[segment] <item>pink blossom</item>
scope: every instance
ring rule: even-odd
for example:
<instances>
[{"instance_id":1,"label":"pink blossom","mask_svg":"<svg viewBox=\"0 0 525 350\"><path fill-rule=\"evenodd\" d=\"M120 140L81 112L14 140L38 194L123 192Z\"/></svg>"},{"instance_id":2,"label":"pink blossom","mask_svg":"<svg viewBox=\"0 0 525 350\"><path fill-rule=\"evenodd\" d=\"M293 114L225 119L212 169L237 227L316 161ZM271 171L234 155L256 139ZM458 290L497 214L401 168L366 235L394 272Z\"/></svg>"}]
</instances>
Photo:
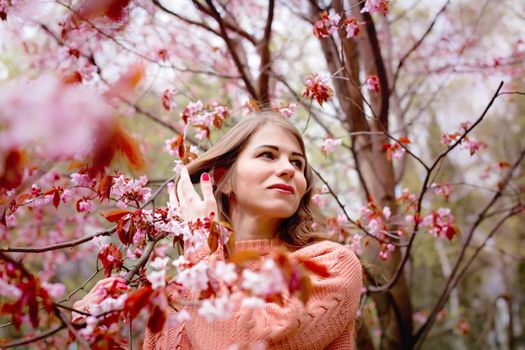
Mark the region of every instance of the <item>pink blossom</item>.
<instances>
[{"instance_id":1,"label":"pink blossom","mask_svg":"<svg viewBox=\"0 0 525 350\"><path fill-rule=\"evenodd\" d=\"M258 297L244 297L242 301L242 307L253 308L264 308L266 304L265 300Z\"/></svg>"},{"instance_id":2,"label":"pink blossom","mask_svg":"<svg viewBox=\"0 0 525 350\"><path fill-rule=\"evenodd\" d=\"M360 13L369 12L370 14L377 13L382 13L385 17L388 11L388 1L386 0L366 0L363 8Z\"/></svg>"},{"instance_id":3,"label":"pink blossom","mask_svg":"<svg viewBox=\"0 0 525 350\"><path fill-rule=\"evenodd\" d=\"M17 224L17 219L15 215L13 214L11 214L6 216L6 224L8 228L14 228Z\"/></svg>"},{"instance_id":4,"label":"pink blossom","mask_svg":"<svg viewBox=\"0 0 525 350\"><path fill-rule=\"evenodd\" d=\"M198 290L203 290L207 288L209 279L208 277L207 270L208 269L207 264L203 261L202 261L192 267L180 271L176 278L177 283L181 284L186 288L195 288Z\"/></svg>"},{"instance_id":5,"label":"pink blossom","mask_svg":"<svg viewBox=\"0 0 525 350\"><path fill-rule=\"evenodd\" d=\"M296 112L297 108L297 103L292 103L285 105L281 105L281 106L276 108L279 113L288 118L289 118Z\"/></svg>"},{"instance_id":6,"label":"pink blossom","mask_svg":"<svg viewBox=\"0 0 525 350\"><path fill-rule=\"evenodd\" d=\"M162 105L166 111L169 111L176 107L177 105L174 99L177 93L177 91L172 89L166 89L163 93L161 98L162 102Z\"/></svg>"},{"instance_id":7,"label":"pink blossom","mask_svg":"<svg viewBox=\"0 0 525 350\"><path fill-rule=\"evenodd\" d=\"M17 287L5 281L1 278L0 279L0 296L3 296L9 298L17 299L22 295L22 291Z\"/></svg>"},{"instance_id":8,"label":"pink blossom","mask_svg":"<svg viewBox=\"0 0 525 350\"><path fill-rule=\"evenodd\" d=\"M167 327L170 328L176 328L180 326L183 323L189 320L191 320L191 317L189 313L185 310L180 310L180 311L175 314L176 315L170 314L168 319L167 322Z\"/></svg>"},{"instance_id":9,"label":"pink blossom","mask_svg":"<svg viewBox=\"0 0 525 350\"><path fill-rule=\"evenodd\" d=\"M452 138L450 134L445 133L441 135L440 139L440 143L447 146L453 143L454 139Z\"/></svg>"},{"instance_id":10,"label":"pink blossom","mask_svg":"<svg viewBox=\"0 0 525 350\"><path fill-rule=\"evenodd\" d=\"M227 285L231 285L236 281L238 277L236 271L236 265L232 263L226 263L222 261L219 261L216 265L214 269L214 276L218 279L224 281Z\"/></svg>"},{"instance_id":11,"label":"pink blossom","mask_svg":"<svg viewBox=\"0 0 525 350\"><path fill-rule=\"evenodd\" d=\"M13 81L0 88L0 158L11 149L20 147L28 149L34 149L47 159L69 159L87 154L90 150L95 140L105 135L113 118L113 112L101 96L86 87L76 85L66 84L54 77L44 76L34 81L28 82ZM78 113L73 111L83 111Z\"/></svg>"},{"instance_id":12,"label":"pink blossom","mask_svg":"<svg viewBox=\"0 0 525 350\"><path fill-rule=\"evenodd\" d=\"M163 258L157 257L151 262L150 263L150 267L157 270L161 270L166 268L168 261L169 263L169 258L167 257Z\"/></svg>"},{"instance_id":13,"label":"pink blossom","mask_svg":"<svg viewBox=\"0 0 525 350\"><path fill-rule=\"evenodd\" d=\"M181 116L186 116L189 118L195 117L199 113L203 110L204 105L203 105L202 101L198 100L199 101L189 103L184 109L184 110Z\"/></svg>"},{"instance_id":14,"label":"pink blossom","mask_svg":"<svg viewBox=\"0 0 525 350\"><path fill-rule=\"evenodd\" d=\"M401 147L397 147L392 153L392 158L397 160L401 158L406 151L405 148Z\"/></svg>"},{"instance_id":15,"label":"pink blossom","mask_svg":"<svg viewBox=\"0 0 525 350\"><path fill-rule=\"evenodd\" d=\"M366 85L367 89L376 92L377 94L380 90L379 78L375 75L368 75L366 79Z\"/></svg>"},{"instance_id":16,"label":"pink blossom","mask_svg":"<svg viewBox=\"0 0 525 350\"><path fill-rule=\"evenodd\" d=\"M217 298L213 300L207 299L202 302L201 306L198 311L198 314L203 317L209 322L213 321L218 320L228 319L232 315L233 311L233 304L225 294L223 297Z\"/></svg>"},{"instance_id":17,"label":"pink blossom","mask_svg":"<svg viewBox=\"0 0 525 350\"><path fill-rule=\"evenodd\" d=\"M91 187L93 184L94 180L90 178L91 177L87 174L75 173L70 174L71 182L74 186L87 187Z\"/></svg>"},{"instance_id":18,"label":"pink blossom","mask_svg":"<svg viewBox=\"0 0 525 350\"><path fill-rule=\"evenodd\" d=\"M96 206L95 202L89 199L83 199L78 202L78 211L81 212L90 213L96 210Z\"/></svg>"},{"instance_id":19,"label":"pink blossom","mask_svg":"<svg viewBox=\"0 0 525 350\"><path fill-rule=\"evenodd\" d=\"M466 149L470 151L469 152L471 156L481 149L487 147L486 143L472 140L465 138L462 143L461 146L462 149Z\"/></svg>"},{"instance_id":20,"label":"pink blossom","mask_svg":"<svg viewBox=\"0 0 525 350\"><path fill-rule=\"evenodd\" d=\"M383 215L385 218L385 220L389 220L391 216L391 211L389 207L387 206L386 205L383 209Z\"/></svg>"},{"instance_id":21,"label":"pink blossom","mask_svg":"<svg viewBox=\"0 0 525 350\"><path fill-rule=\"evenodd\" d=\"M286 285L281 271L272 259L267 259L263 264L259 272L255 272L248 269L243 270L243 278L242 287L257 296L265 297L265 296L283 292L285 289Z\"/></svg>"},{"instance_id":22,"label":"pink blossom","mask_svg":"<svg viewBox=\"0 0 525 350\"><path fill-rule=\"evenodd\" d=\"M326 78L324 78L316 74L312 74L306 81L305 88L303 91L302 96L311 99L316 99L318 103L322 106L323 103L331 99L333 93L332 89L328 86Z\"/></svg>"},{"instance_id":23,"label":"pink blossom","mask_svg":"<svg viewBox=\"0 0 525 350\"><path fill-rule=\"evenodd\" d=\"M66 291L66 287L61 283L53 283L43 282L42 285L43 288L46 289L50 296L54 299L59 299L64 295Z\"/></svg>"},{"instance_id":24,"label":"pink blossom","mask_svg":"<svg viewBox=\"0 0 525 350\"><path fill-rule=\"evenodd\" d=\"M155 271L149 271L146 273L146 277L151 284L152 288L155 289L163 288L166 286L166 282L165 278L166 274L166 272L163 268L163 270Z\"/></svg>"},{"instance_id":25,"label":"pink blossom","mask_svg":"<svg viewBox=\"0 0 525 350\"><path fill-rule=\"evenodd\" d=\"M357 36L360 32L360 26L355 17L350 17L352 18L347 18L343 21L343 25L346 32L346 38L349 39Z\"/></svg>"},{"instance_id":26,"label":"pink blossom","mask_svg":"<svg viewBox=\"0 0 525 350\"><path fill-rule=\"evenodd\" d=\"M333 153L335 150L337 146L341 145L342 141L341 139L335 139L327 136L326 140L325 138L321 147L321 151L325 156L329 153Z\"/></svg>"},{"instance_id":27,"label":"pink blossom","mask_svg":"<svg viewBox=\"0 0 525 350\"><path fill-rule=\"evenodd\" d=\"M314 204L321 208L325 206L326 202L326 201L321 194L314 194L311 199Z\"/></svg>"},{"instance_id":28,"label":"pink blossom","mask_svg":"<svg viewBox=\"0 0 525 350\"><path fill-rule=\"evenodd\" d=\"M325 38L329 37L338 30L338 26L340 21L340 15L336 13L330 15L325 11L320 14L321 19L315 22L313 30L314 35L319 38Z\"/></svg>"},{"instance_id":29,"label":"pink blossom","mask_svg":"<svg viewBox=\"0 0 525 350\"><path fill-rule=\"evenodd\" d=\"M151 189L144 186L147 184L148 180L146 176L142 176L138 179L130 179L124 176L125 175L120 175L114 179L113 184L111 188L111 194L117 201L117 205L121 208L126 208L131 203L135 204L136 202L140 203L146 201L150 198L151 194Z\"/></svg>"}]
</instances>

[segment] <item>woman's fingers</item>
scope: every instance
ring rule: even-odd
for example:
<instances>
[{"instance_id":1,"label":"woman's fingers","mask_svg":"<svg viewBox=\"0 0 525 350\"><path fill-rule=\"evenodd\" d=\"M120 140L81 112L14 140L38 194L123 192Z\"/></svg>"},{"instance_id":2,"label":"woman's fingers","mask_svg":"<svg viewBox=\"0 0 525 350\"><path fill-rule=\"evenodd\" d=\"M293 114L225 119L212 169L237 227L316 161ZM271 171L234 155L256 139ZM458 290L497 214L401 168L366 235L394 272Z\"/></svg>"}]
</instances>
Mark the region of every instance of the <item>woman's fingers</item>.
<instances>
[{"instance_id":1,"label":"woman's fingers","mask_svg":"<svg viewBox=\"0 0 525 350\"><path fill-rule=\"evenodd\" d=\"M169 201L172 205L173 206L178 207L179 205L179 203L177 199L176 191L174 182L171 182L167 184L168 189Z\"/></svg>"},{"instance_id":2,"label":"woman's fingers","mask_svg":"<svg viewBox=\"0 0 525 350\"><path fill-rule=\"evenodd\" d=\"M216 200L214 196L213 189L213 185L211 180L209 174L205 172L201 176L200 186L206 211L206 215L210 215L212 211L217 216L217 205Z\"/></svg>"},{"instance_id":3,"label":"woman's fingers","mask_svg":"<svg viewBox=\"0 0 525 350\"><path fill-rule=\"evenodd\" d=\"M177 188L177 192L180 201L187 201L185 202L191 201L200 200L200 197L195 190L191 181L187 168L183 167L180 174L180 179Z\"/></svg>"}]
</instances>

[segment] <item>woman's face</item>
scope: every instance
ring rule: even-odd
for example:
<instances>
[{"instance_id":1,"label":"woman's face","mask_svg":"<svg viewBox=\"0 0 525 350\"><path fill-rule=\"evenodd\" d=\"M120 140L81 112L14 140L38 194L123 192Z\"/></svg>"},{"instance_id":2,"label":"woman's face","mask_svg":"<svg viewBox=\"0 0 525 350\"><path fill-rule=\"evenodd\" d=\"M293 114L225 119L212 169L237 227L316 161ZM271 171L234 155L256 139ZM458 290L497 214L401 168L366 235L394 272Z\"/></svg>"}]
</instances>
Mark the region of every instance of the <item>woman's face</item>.
<instances>
[{"instance_id":1,"label":"woman's face","mask_svg":"<svg viewBox=\"0 0 525 350\"><path fill-rule=\"evenodd\" d=\"M232 210L241 212L245 214L274 219L284 219L292 216L297 210L307 187L304 171L306 163L299 143L293 134L278 126L267 124L258 129L250 138L238 157L234 169L232 189L235 199L232 204Z\"/></svg>"}]
</instances>

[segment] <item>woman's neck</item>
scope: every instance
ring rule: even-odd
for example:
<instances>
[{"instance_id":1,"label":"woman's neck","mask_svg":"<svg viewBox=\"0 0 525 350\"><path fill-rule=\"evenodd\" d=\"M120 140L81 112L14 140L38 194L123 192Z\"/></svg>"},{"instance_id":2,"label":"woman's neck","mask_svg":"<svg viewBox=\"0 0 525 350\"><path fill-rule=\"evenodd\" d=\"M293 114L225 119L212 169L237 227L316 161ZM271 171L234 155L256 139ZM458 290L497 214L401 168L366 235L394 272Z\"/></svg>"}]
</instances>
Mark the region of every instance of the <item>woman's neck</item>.
<instances>
[{"instance_id":1,"label":"woman's neck","mask_svg":"<svg viewBox=\"0 0 525 350\"><path fill-rule=\"evenodd\" d=\"M232 212L232 221L231 223L235 233L235 238L237 241L261 239L269 239L276 238L281 220L275 219L268 219L261 216L254 216L243 213Z\"/></svg>"}]
</instances>

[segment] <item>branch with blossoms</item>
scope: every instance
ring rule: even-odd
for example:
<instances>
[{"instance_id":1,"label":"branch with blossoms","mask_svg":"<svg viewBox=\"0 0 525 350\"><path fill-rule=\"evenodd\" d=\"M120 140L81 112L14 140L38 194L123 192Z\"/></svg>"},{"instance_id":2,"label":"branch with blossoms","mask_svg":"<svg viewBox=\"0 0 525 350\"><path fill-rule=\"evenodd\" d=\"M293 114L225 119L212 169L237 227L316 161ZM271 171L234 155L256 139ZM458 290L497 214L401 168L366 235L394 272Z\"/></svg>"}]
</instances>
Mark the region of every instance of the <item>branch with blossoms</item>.
<instances>
[{"instance_id":1,"label":"branch with blossoms","mask_svg":"<svg viewBox=\"0 0 525 350\"><path fill-rule=\"evenodd\" d=\"M402 272L407 261L410 256L411 249L420 225L424 221L421 221L421 214L423 198L428 191L430 178L433 172L443 159L448 154L455 148L459 146L462 140L466 138L469 133L482 121L498 96L499 92L503 85L502 81L480 117L470 127L466 128L461 136L450 146L436 158L432 165L428 169L418 198L414 216L414 227L410 235L407 248L403 257L403 258L397 268L393 277L389 282L378 288L374 288L374 291L388 290L396 283Z\"/></svg>"},{"instance_id":2,"label":"branch with blossoms","mask_svg":"<svg viewBox=\"0 0 525 350\"><path fill-rule=\"evenodd\" d=\"M507 173L505 177L499 184L499 190L495 193L491 199L478 215L475 221L471 227L465 241L457 258L451 273L450 273L440 296L427 320L417 332L415 337L418 342L422 343L427 335L434 321L438 311L442 308L450 293L457 285L464 275L467 270L479 253L485 246L488 241L508 219L523 212L525 208L523 204L519 203L508 210L506 216L505 214L491 230L484 240L482 244L478 246L467 262L460 268L465 257L466 251L477 229L486 218L489 211L503 195L503 191L511 180L515 171L521 164L525 157L525 149L523 149L517 159Z\"/></svg>"}]
</instances>

